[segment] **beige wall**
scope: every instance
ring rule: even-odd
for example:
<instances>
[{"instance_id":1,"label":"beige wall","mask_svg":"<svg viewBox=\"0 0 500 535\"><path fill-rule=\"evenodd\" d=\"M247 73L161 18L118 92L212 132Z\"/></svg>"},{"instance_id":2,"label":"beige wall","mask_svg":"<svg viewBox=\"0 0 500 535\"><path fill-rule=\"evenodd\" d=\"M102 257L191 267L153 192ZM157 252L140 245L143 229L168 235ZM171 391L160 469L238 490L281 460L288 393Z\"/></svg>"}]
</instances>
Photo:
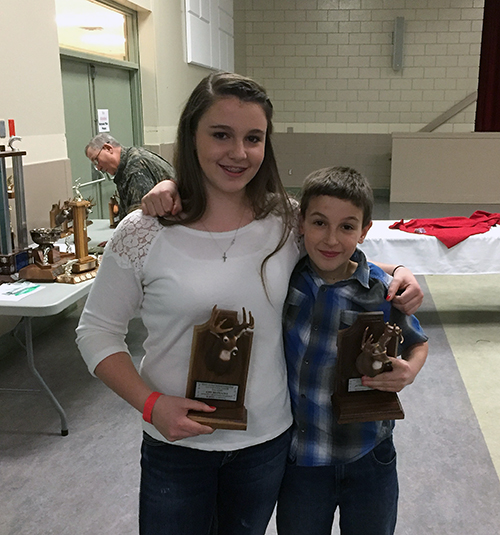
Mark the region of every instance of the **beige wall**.
<instances>
[{"instance_id":1,"label":"beige wall","mask_svg":"<svg viewBox=\"0 0 500 535\"><path fill-rule=\"evenodd\" d=\"M391 136L387 134L336 134L276 133L273 138L279 171L285 186L292 187L300 187L305 177L315 169L336 165L341 165L355 168L369 178L373 189L386 189L391 165Z\"/></svg>"},{"instance_id":2,"label":"beige wall","mask_svg":"<svg viewBox=\"0 0 500 535\"><path fill-rule=\"evenodd\" d=\"M414 132L476 89L482 17L483 0L244 0L235 0L236 70L260 80L268 89L275 107L276 144L280 170L287 185L298 185L311 169L326 165L352 165L369 176L375 188L390 188L390 151L389 136L393 131ZM67 196L71 184L67 163L64 116L54 0L2 0L0 26L4 80L0 87L0 119L16 118L18 134L24 139L16 146L26 151L28 220L41 224L40 216L56 201ZM179 113L191 89L209 70L185 64L183 0L118 0L122 5L138 10L140 58L145 143L167 157L171 157ZM405 16L406 24L403 71L394 72L391 67L391 40L395 16ZM473 129L475 104L438 129L442 132L467 132ZM58 162L48 172L47 162Z\"/></svg>"},{"instance_id":3,"label":"beige wall","mask_svg":"<svg viewBox=\"0 0 500 535\"><path fill-rule=\"evenodd\" d=\"M500 203L500 133L467 133L458 134L436 133L394 133L393 138L392 169L391 176L391 202L437 203L494 204Z\"/></svg>"},{"instance_id":4,"label":"beige wall","mask_svg":"<svg viewBox=\"0 0 500 535\"><path fill-rule=\"evenodd\" d=\"M238 25L236 66L263 83L270 92L276 111L277 127L284 131L291 126L295 132L334 133L390 133L394 131L416 131L477 89L477 83L484 0L308 0L235 0L235 15ZM405 17L404 57L402 70L396 73L392 68L392 35L395 17ZM447 131L469 131L473 129L474 109L473 105L440 130Z\"/></svg>"},{"instance_id":5,"label":"beige wall","mask_svg":"<svg viewBox=\"0 0 500 535\"><path fill-rule=\"evenodd\" d=\"M208 69L193 65L188 65L185 60L183 0L151 0L153 13L139 13L140 53L145 133L145 144L158 145L174 142L176 126L183 106L190 92L200 80L210 72Z\"/></svg>"},{"instance_id":6,"label":"beige wall","mask_svg":"<svg viewBox=\"0 0 500 535\"><path fill-rule=\"evenodd\" d=\"M2 52L2 82L0 86L0 119L15 119L17 135L22 136L22 142L16 145L19 149L27 151L27 156L23 159L27 163L32 163L67 158L65 133L62 88L54 4L53 0L2 0L0 20L0 40Z\"/></svg>"},{"instance_id":7,"label":"beige wall","mask_svg":"<svg viewBox=\"0 0 500 535\"><path fill-rule=\"evenodd\" d=\"M267 88L275 108L275 126L280 168L285 184L298 185L305 172L326 165L353 165L367 175L374 188L390 189L390 133L395 132L416 132L477 89L478 70L484 0L283 0L235 0L236 69L257 79ZM396 16L405 18L403 70L397 72L392 69L392 35ZM438 132L471 132L474 128L475 102L439 128ZM324 140L328 140L324 153L320 149Z\"/></svg>"},{"instance_id":8,"label":"beige wall","mask_svg":"<svg viewBox=\"0 0 500 535\"><path fill-rule=\"evenodd\" d=\"M53 0L25 0L21 2L14 0L3 0L1 5L0 28L2 55L2 82L0 86L0 119L15 119L16 133L22 140L14 144L16 148L27 152L23 158L28 228L48 226L51 203L68 198L71 191L71 177L67 158L62 89L57 32L55 22L55 6ZM10 175L10 158L6 163Z\"/></svg>"}]
</instances>

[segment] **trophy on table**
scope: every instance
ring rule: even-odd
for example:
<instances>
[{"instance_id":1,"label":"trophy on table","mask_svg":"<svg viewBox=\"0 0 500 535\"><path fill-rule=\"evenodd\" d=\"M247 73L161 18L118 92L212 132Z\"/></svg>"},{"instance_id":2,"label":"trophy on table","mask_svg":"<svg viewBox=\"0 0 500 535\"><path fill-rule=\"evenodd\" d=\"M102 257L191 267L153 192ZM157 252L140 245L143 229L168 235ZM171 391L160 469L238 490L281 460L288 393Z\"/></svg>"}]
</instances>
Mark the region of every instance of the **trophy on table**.
<instances>
[{"instance_id":1,"label":"trophy on table","mask_svg":"<svg viewBox=\"0 0 500 535\"><path fill-rule=\"evenodd\" d=\"M22 158L27 152L15 149L13 144L22 139L15 135L14 120L9 120L9 151L0 140L0 282L11 282L15 280L20 269L28 265L32 260L28 239L24 185L24 178ZM9 199L13 199L15 208L15 233L13 227ZM12 161L12 178L7 175L7 161Z\"/></svg>"},{"instance_id":2,"label":"trophy on table","mask_svg":"<svg viewBox=\"0 0 500 535\"><path fill-rule=\"evenodd\" d=\"M381 373L392 371L392 366L389 356L396 357L398 353L398 344L401 337L401 329L396 325L391 325L383 321L383 312L367 312L359 314L354 324L350 327L339 331L337 339L337 360L334 389L332 397L333 408L338 423L364 422L391 419L404 419L404 411L396 393L376 390L362 385L361 378L364 374L373 377Z\"/></svg>"},{"instance_id":3,"label":"trophy on table","mask_svg":"<svg viewBox=\"0 0 500 535\"><path fill-rule=\"evenodd\" d=\"M111 196L108 205L109 214L110 228L116 228L119 222L119 203L117 198L117 194Z\"/></svg>"},{"instance_id":4,"label":"trophy on table","mask_svg":"<svg viewBox=\"0 0 500 535\"><path fill-rule=\"evenodd\" d=\"M56 243L61 237L61 230L58 228L39 228L30 230L31 239L39 246L35 248L31 252L34 262L22 268L19 272L19 276L23 279L35 282L53 282L59 274L63 272L63 265L71 255L66 253L62 253Z\"/></svg>"},{"instance_id":5,"label":"trophy on table","mask_svg":"<svg viewBox=\"0 0 500 535\"><path fill-rule=\"evenodd\" d=\"M247 411L244 404L249 363L253 336L254 320L250 311L247 318L245 309L242 310L242 323L238 319L238 312L219 309L215 304L210 318L206 323L194 326L190 366L186 393L186 397L204 402L217 408L215 412L189 411L188 417L198 422L216 429L246 430L247 425Z\"/></svg>"},{"instance_id":6,"label":"trophy on table","mask_svg":"<svg viewBox=\"0 0 500 535\"><path fill-rule=\"evenodd\" d=\"M69 206L72 215L75 250L74 259L65 265L64 272L56 278L56 282L74 284L94 278L97 273L97 260L94 256L90 256L88 252L87 221L87 215L91 205L90 201L81 198L81 196L70 201Z\"/></svg>"},{"instance_id":7,"label":"trophy on table","mask_svg":"<svg viewBox=\"0 0 500 535\"><path fill-rule=\"evenodd\" d=\"M51 218L51 224L56 224L55 228L45 229L34 229L30 231L33 241L40 246L34 250L35 262L19 271L20 276L26 280L38 282L40 281L66 283L73 284L94 278L97 271L97 259L88 253L87 218L91 205L91 201L83 199L78 184L74 186L75 192L75 198L64 203L61 209L58 204L53 206L50 214ZM73 233L74 237L75 253L61 252L55 243L62 237L63 229L66 235Z\"/></svg>"}]
</instances>

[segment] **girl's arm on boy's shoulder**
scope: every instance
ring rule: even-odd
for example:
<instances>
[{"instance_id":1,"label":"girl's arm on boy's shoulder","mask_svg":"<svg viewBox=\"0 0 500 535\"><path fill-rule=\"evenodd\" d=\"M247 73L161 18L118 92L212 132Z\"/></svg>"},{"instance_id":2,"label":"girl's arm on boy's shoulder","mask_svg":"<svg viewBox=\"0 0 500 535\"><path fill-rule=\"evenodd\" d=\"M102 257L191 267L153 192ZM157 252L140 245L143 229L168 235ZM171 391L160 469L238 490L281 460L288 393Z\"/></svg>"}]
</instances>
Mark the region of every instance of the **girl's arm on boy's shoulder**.
<instances>
[{"instance_id":1,"label":"girl's arm on boy's shoulder","mask_svg":"<svg viewBox=\"0 0 500 535\"><path fill-rule=\"evenodd\" d=\"M169 214L176 215L182 211L182 205L180 197L178 193L177 184L172 180L163 180L155 185L142 199L141 204L142 211L145 215L156 216L164 216Z\"/></svg>"},{"instance_id":2,"label":"girl's arm on boy's shoulder","mask_svg":"<svg viewBox=\"0 0 500 535\"><path fill-rule=\"evenodd\" d=\"M428 352L428 342L424 342L415 344L404 351L401 359L389 357L393 365L393 371L382 373L372 378L365 376L362 379L363 385L382 391L399 392L406 386L412 383L424 364L426 360Z\"/></svg>"},{"instance_id":3,"label":"girl's arm on boy's shoulder","mask_svg":"<svg viewBox=\"0 0 500 535\"><path fill-rule=\"evenodd\" d=\"M372 262L392 277L393 277L388 289L387 301L392 301L393 305L402 312L408 315L414 314L422 304L423 298L423 293L418 282L412 272L407 268L401 265L397 266L393 264L388 264L377 262Z\"/></svg>"}]
</instances>

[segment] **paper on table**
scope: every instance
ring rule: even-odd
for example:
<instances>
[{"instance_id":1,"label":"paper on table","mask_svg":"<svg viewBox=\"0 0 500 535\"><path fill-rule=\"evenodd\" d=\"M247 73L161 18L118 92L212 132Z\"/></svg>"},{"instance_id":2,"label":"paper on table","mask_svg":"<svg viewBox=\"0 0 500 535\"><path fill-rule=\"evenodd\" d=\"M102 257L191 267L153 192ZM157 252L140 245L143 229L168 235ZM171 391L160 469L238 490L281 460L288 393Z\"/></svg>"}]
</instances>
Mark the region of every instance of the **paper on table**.
<instances>
[{"instance_id":1,"label":"paper on table","mask_svg":"<svg viewBox=\"0 0 500 535\"><path fill-rule=\"evenodd\" d=\"M23 298L33 293L43 289L45 287L42 285L26 281L21 282L11 283L7 283L0 285L0 301L18 301Z\"/></svg>"}]
</instances>

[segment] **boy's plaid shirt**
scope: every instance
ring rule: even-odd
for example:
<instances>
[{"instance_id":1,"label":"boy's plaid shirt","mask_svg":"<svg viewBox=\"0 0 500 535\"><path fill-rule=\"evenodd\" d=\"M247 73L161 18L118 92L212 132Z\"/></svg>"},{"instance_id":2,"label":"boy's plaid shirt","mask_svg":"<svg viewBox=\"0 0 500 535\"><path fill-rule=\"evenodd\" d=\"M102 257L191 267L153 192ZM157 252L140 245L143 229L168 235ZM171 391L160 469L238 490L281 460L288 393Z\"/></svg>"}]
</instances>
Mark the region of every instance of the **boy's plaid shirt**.
<instances>
[{"instance_id":1,"label":"boy's plaid shirt","mask_svg":"<svg viewBox=\"0 0 500 535\"><path fill-rule=\"evenodd\" d=\"M337 425L333 412L331 401L337 352L337 334L339 329L346 328L353 324L359 311L382 311L386 322L396 323L402 328L404 340L400 350L427 340L415 316L404 316L385 300L391 277L375 265L367 263L365 255L358 249L351 258L359 264L350 279L334 284L327 284L312 270L308 257L302 258L293 272L284 309L284 337L289 383L294 419L294 431L290 456L300 466L315 466L341 464L354 461L365 455L383 440L391 435L395 421L385 421Z\"/></svg>"}]
</instances>

